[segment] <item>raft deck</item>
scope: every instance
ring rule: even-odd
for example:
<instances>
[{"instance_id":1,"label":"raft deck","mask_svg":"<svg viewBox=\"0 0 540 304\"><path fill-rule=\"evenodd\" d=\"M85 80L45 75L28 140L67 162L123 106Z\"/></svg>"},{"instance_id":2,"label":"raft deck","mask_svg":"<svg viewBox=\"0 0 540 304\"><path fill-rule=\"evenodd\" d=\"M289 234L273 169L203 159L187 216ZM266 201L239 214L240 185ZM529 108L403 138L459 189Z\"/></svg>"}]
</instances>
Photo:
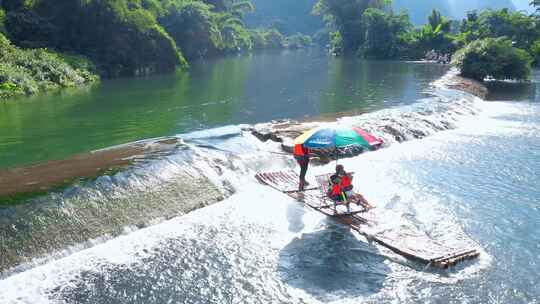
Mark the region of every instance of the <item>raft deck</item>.
<instances>
[{"instance_id":1,"label":"raft deck","mask_svg":"<svg viewBox=\"0 0 540 304\"><path fill-rule=\"evenodd\" d=\"M369 234L364 227L377 226L377 221L373 213L361 207L352 207L348 213L346 207L341 205L336 208L333 202L326 198L319 185L309 184L303 192L298 191L298 183L299 177L294 171L262 172L255 175L256 179L263 184L271 187L286 194L310 208L332 218L356 231L368 239L406 258L434 267L445 269L462 261L477 258L481 252L476 248L458 248L447 246L438 242L422 231L410 228L400 228L399 231L393 230L386 230L373 234Z\"/></svg>"}]
</instances>

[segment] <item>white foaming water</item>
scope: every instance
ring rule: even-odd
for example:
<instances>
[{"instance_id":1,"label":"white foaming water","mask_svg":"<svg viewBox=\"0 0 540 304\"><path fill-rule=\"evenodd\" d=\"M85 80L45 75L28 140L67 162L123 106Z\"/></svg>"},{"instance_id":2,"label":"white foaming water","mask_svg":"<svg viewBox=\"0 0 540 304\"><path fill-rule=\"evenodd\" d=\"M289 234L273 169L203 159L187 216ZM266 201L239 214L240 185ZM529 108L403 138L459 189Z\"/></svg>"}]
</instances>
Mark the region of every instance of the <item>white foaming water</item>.
<instances>
[{"instance_id":1,"label":"white foaming water","mask_svg":"<svg viewBox=\"0 0 540 304\"><path fill-rule=\"evenodd\" d=\"M357 265L358 261L343 257L344 262L361 274L370 273L384 278L381 286L370 286L369 282L354 281L351 285L358 284L358 292L351 293L348 289L323 290L319 292L308 286L319 284L309 281L303 282L301 277L294 277L300 259L295 250L305 254L301 246L315 246L315 250L327 250L324 243L327 229L338 235L345 233L339 229L335 232L335 224L316 213L305 210L287 196L255 183L251 177L255 172L238 160L230 160L217 150L209 152L208 157L234 163L219 176L208 177L218 185L227 179L238 192L225 201L151 227L139 230L69 256L12 276L0 282L0 303L55 303L64 299L61 295L85 284L84 273L101 272L101 265L121 265L128 269L142 263L168 240L178 238L195 240L210 232L215 239L229 239L241 249L251 253L254 257L244 257L256 261L267 277L257 277L258 270L252 269L248 262L236 260L238 271L231 279L241 281L243 276L253 277L255 288L246 290L241 286L233 291L244 295L245 302L256 302L253 296L260 296L292 303L308 302L312 303L323 302L350 303L361 301L384 301L390 298L405 300L419 297L408 289L422 282L437 282L441 284L451 284L472 276L489 265L490 257L484 252L479 260L447 272L423 271L387 250L369 244L356 235L351 248L346 249L345 254L381 256L371 265ZM446 204L434 195L425 194L430 186L418 182L414 172L408 170L407 163L419 160L444 158L445 145L462 144L463 134L482 134L499 131L501 125L483 124L486 129L473 128L465 122L465 128L441 133L426 139L393 145L387 149L340 161L348 170L356 172L354 185L379 207L375 210L381 229L414 224L447 242L461 244L473 241L463 231L460 222ZM310 176L331 171L334 164L310 168ZM265 162L259 169L283 168L291 163L277 162ZM327 259L318 260L317 255L308 257L321 270L331 270L325 266ZM194 166L206 172L213 171L204 169L210 162L201 160ZM498 110L490 109L491 113L480 118L488 122L491 114L497 115ZM257 157L245 155L244 160L248 162ZM209 290L225 288L221 286L207 286ZM211 271L220 272L218 264ZM301 276L309 276L314 274L301 272ZM271 288L272 294L262 291ZM347 237L343 242L352 242Z\"/></svg>"},{"instance_id":2,"label":"white foaming water","mask_svg":"<svg viewBox=\"0 0 540 304\"><path fill-rule=\"evenodd\" d=\"M367 241L319 214L305 209L285 195L256 183L252 177L256 171L291 168L295 162L282 156L260 152L269 149L277 152L277 144L262 144L235 126L217 130L205 131L181 137L194 142L192 148L196 153L190 170L193 175L203 172L212 183L234 194L224 201L148 228L142 229L12 276L0 282L0 303L165 303L172 302L199 303L292 303L425 302L436 296L465 300L472 297L463 285L484 281L483 275L493 267L493 257L483 251L479 260L468 262L450 271L434 271L425 269ZM437 183L425 179L431 172L448 170L446 165L458 167L474 160L474 152L467 147L484 145L491 137L540 136L538 124L505 119L508 115L527 116L536 111L525 105L516 105L505 103L471 104L475 101L464 101L466 112L480 108L480 114L466 115L448 119L460 127L455 130L437 133L424 139L392 144L389 148L340 161L350 171L356 172L354 183L357 189L379 207L374 210L379 223L375 230L413 226L450 245L475 244L477 235L470 236L471 208L462 201L463 188L450 192L440 189ZM145 170L158 173L154 184L174 177L181 156L173 156L149 164ZM345 118L340 123L367 123L388 116L392 109L359 117ZM333 171L333 164L310 168L310 176ZM410 117L389 116L399 122L411 121ZM443 116L448 114L434 110L430 115ZM448 296L440 291L441 286L450 290ZM511 299L495 292L494 298ZM140 187L146 187L147 181L140 180ZM462 151L457 154L454 148L462 146ZM204 143L207 147L197 147L196 143ZM451 111L459 111L464 108L457 107Z\"/></svg>"}]
</instances>

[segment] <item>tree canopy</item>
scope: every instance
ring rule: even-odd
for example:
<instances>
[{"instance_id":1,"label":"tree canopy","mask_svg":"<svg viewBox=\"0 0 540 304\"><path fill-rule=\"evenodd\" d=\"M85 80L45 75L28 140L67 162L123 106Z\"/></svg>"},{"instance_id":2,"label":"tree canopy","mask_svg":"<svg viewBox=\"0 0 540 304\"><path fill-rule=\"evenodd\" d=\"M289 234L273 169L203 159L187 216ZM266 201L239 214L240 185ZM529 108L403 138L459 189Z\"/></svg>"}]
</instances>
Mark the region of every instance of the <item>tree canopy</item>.
<instances>
[{"instance_id":1,"label":"tree canopy","mask_svg":"<svg viewBox=\"0 0 540 304\"><path fill-rule=\"evenodd\" d=\"M364 13L362 19L363 27L365 32L364 37L365 41L360 49L360 54L367 58L398 58L403 51L405 37L406 33L412 29L409 17L405 12L395 15L392 13L386 14L381 10L373 8L369 8Z\"/></svg>"},{"instance_id":2,"label":"tree canopy","mask_svg":"<svg viewBox=\"0 0 540 304\"><path fill-rule=\"evenodd\" d=\"M0 98L5 98L20 94L32 94L54 88L67 87L79 85L97 80L92 63L85 59L77 56L68 56L42 49L38 49L24 50L12 45L4 35L0 33Z\"/></svg>"},{"instance_id":3,"label":"tree canopy","mask_svg":"<svg viewBox=\"0 0 540 304\"><path fill-rule=\"evenodd\" d=\"M345 53L356 53L364 41L365 36L364 27L362 21L362 17L365 11L369 8L375 8L382 9L391 2L387 0L318 0L313 10L315 14L322 15L328 26L334 30L332 42L333 41L334 46L341 42L340 49Z\"/></svg>"},{"instance_id":4,"label":"tree canopy","mask_svg":"<svg viewBox=\"0 0 540 304\"><path fill-rule=\"evenodd\" d=\"M460 69L463 76L483 81L487 76L499 80L513 79L514 80L523 80L528 79L531 71L530 65L531 59L528 53L524 50L513 47L511 41L502 37L500 38L486 38L472 42L455 54L453 63Z\"/></svg>"},{"instance_id":5,"label":"tree canopy","mask_svg":"<svg viewBox=\"0 0 540 304\"><path fill-rule=\"evenodd\" d=\"M234 0L86 0L82 1L64 0L5 0L0 3L6 11L5 15L0 10L0 32L5 18L5 31L12 42L19 46L27 48L48 48L67 53L80 54L86 56L95 62L99 71L105 76L134 75L170 71L179 66L187 66L188 60L225 53L235 53L248 51L254 48L252 31L244 25L244 16L255 9L250 1ZM287 45L283 36L278 36L284 39L280 43L283 47Z\"/></svg>"}]
</instances>

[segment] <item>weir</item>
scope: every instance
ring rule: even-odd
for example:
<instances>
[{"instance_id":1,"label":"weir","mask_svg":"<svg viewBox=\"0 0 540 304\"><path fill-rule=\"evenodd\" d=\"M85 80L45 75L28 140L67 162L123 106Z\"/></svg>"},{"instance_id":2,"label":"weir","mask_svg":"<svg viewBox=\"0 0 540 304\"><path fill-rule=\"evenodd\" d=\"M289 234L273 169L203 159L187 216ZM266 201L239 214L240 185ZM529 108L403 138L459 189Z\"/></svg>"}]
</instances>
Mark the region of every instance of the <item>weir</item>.
<instances>
[{"instance_id":1,"label":"weir","mask_svg":"<svg viewBox=\"0 0 540 304\"><path fill-rule=\"evenodd\" d=\"M479 249L473 246L467 247L458 247L448 246L434 239L424 232L417 229L405 228L397 230L393 229L370 233L368 227L373 228L378 225L377 219L371 211L349 213L335 212L333 204L328 202L318 186L309 188L302 192L296 191L299 176L295 172L289 171L278 171L276 172L265 172L256 174L256 179L263 184L271 187L286 194L311 209L333 218L340 223L349 227L364 236L368 241L376 243L408 259L433 267L445 269L455 265L463 261L478 258L480 254Z\"/></svg>"},{"instance_id":2,"label":"weir","mask_svg":"<svg viewBox=\"0 0 540 304\"><path fill-rule=\"evenodd\" d=\"M72 158L0 171L0 182L3 174L5 183L0 186L0 195L17 195L22 191L37 191L28 198L22 198L13 206L10 201L0 201L2 217L0 223L0 277L41 264L52 258L93 246L94 239L110 239L134 227L145 227L222 200L236 191L233 186L234 180L275 165L279 158L279 168L289 168L291 157L286 157L294 139L307 129L331 123L357 126L385 140L385 148L396 143L421 138L456 127L460 120L470 118L478 113L477 99L471 94L449 88L445 85L452 81L456 82L454 73L449 73L440 83L430 86L430 96L410 105L377 111L358 116L353 113L342 113L327 121L275 121L253 125L235 125L146 140L78 155ZM455 253L452 248L439 247L434 251L414 255L424 257L423 262L433 258L436 263L446 252ZM388 231L385 235L376 235L377 239L396 248L405 248ZM320 200L317 188L305 193L303 199L315 207ZM339 221L356 221L369 220L372 226L376 220L368 213L355 217L339 217ZM369 224L355 225L351 222L349 226L366 235ZM290 196L295 197L296 185L286 184ZM78 177L89 177L79 182Z\"/></svg>"}]
</instances>

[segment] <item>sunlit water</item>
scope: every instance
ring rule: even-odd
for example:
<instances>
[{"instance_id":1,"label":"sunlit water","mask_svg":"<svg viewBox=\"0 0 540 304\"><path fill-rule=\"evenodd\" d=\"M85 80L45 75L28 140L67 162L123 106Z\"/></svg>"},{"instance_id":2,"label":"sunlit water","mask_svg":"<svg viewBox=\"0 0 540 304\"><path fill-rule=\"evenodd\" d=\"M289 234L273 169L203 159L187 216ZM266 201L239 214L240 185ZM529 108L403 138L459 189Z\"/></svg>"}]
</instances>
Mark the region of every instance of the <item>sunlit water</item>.
<instances>
[{"instance_id":1,"label":"sunlit water","mask_svg":"<svg viewBox=\"0 0 540 304\"><path fill-rule=\"evenodd\" d=\"M375 211L381 226L413 225L435 237L451 243L476 242L483 250L480 258L446 271L427 269L373 244L333 221L303 207L285 195L256 183L252 177L256 171L291 168L295 162L275 155L259 155L252 150L256 140L231 128L207 131L191 135L222 149L197 152L209 159L223 159L211 165L226 163L220 178L236 192L224 201L144 229L127 231L124 235L94 246L14 274L0 281L0 303L360 303L538 303L540 298L540 233L540 104L536 102L533 84L526 93L507 101L475 101L473 106L457 103L465 114L451 117L457 129L434 133L425 138L390 144L386 149L340 161L348 169L356 172L355 187L379 207ZM175 159L184 157L180 154L154 160L138 169L165 180L175 177ZM400 115L411 116L415 110L415 106L379 111L363 117L343 119L343 122L357 121L376 124L377 120L390 116L398 126L402 121ZM118 191L127 183L153 183L120 173L110 186L117 195L128 195ZM450 115L438 106L420 105L424 109L436 109L429 122L445 121L441 117ZM332 170L331 165L310 168L310 176ZM167 190L162 189L163 201L174 200ZM194 160L197 170L209 170ZM71 204L69 194L63 194L65 204ZM88 186L100 190L104 182Z\"/></svg>"},{"instance_id":2,"label":"sunlit water","mask_svg":"<svg viewBox=\"0 0 540 304\"><path fill-rule=\"evenodd\" d=\"M81 89L73 89L0 103L0 168L12 167L55 159L63 159L72 155L143 139L176 134L231 124L265 122L275 119L315 117L324 114L347 111L368 112L387 107L413 103L423 96L429 83L443 75L447 70L446 66L398 62L374 62L330 57L323 53L314 51L299 51L286 53L266 53L249 56L223 58L212 61L193 63L190 71L144 78L108 80L97 85Z\"/></svg>"}]
</instances>

